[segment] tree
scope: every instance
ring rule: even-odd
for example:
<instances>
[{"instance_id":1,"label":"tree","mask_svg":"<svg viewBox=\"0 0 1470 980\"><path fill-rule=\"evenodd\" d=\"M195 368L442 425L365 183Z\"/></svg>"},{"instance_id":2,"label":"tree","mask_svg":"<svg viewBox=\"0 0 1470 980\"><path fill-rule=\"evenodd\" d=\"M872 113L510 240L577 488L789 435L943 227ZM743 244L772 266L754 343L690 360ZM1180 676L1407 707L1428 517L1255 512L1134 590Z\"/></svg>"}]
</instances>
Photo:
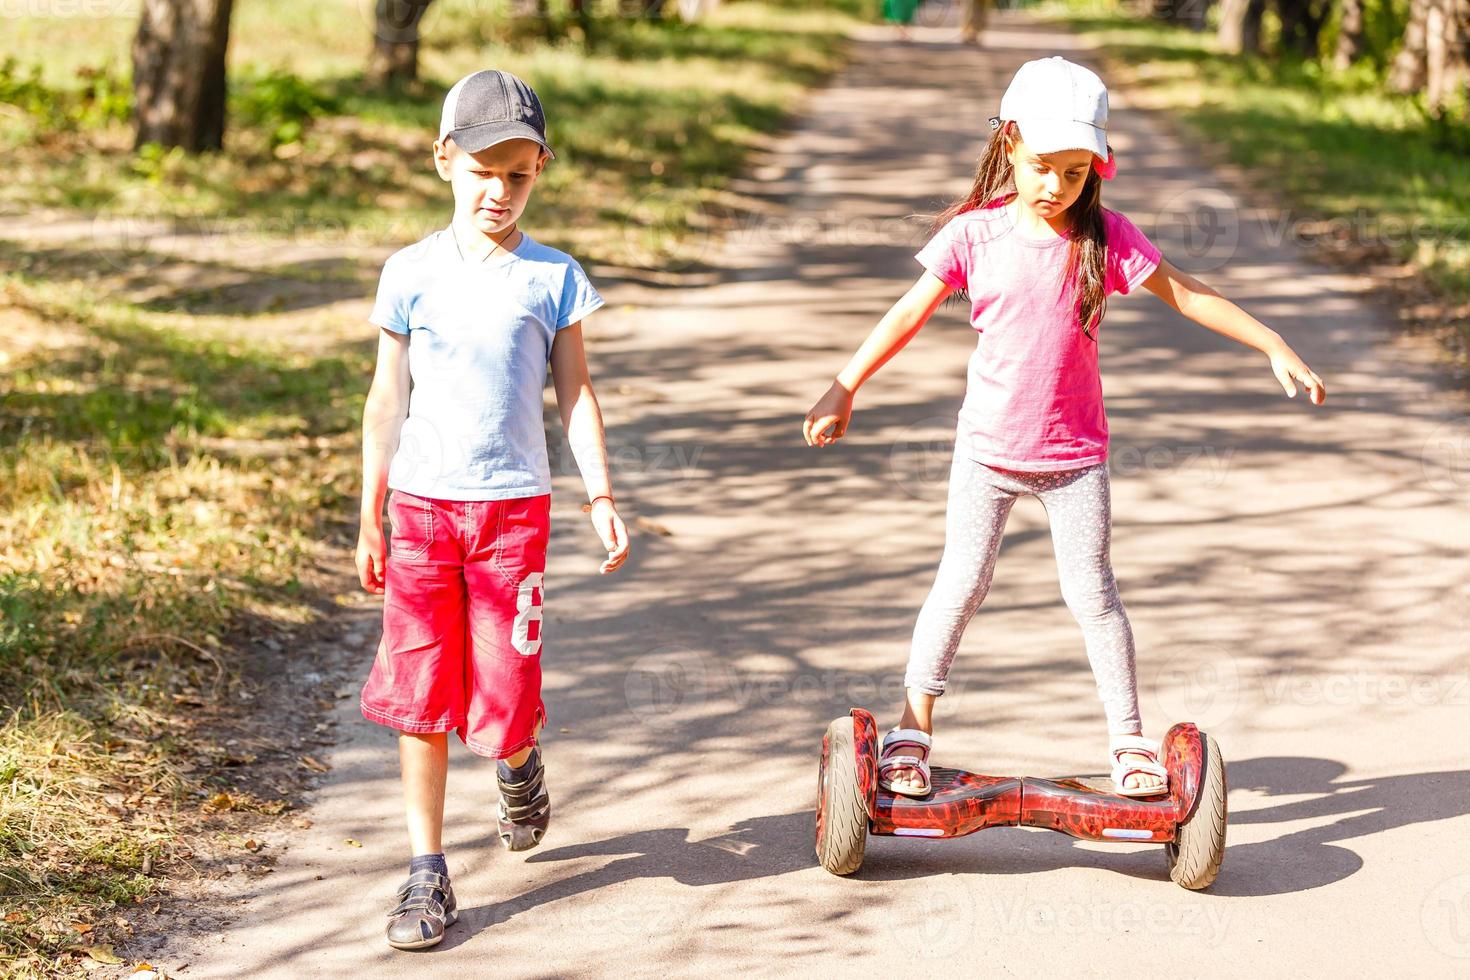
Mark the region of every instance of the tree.
<instances>
[{"instance_id":1,"label":"tree","mask_svg":"<svg viewBox=\"0 0 1470 980\"><path fill-rule=\"evenodd\" d=\"M375 85L416 81L418 75L418 56L420 37L420 27L424 14L432 0L376 0L374 41L367 72L368 81Z\"/></svg>"},{"instance_id":2,"label":"tree","mask_svg":"<svg viewBox=\"0 0 1470 980\"><path fill-rule=\"evenodd\" d=\"M1438 108L1444 105L1452 91L1467 84L1470 74L1470 0L1411 0L1410 13L1403 45L1390 71L1390 85L1402 92L1423 91L1430 108Z\"/></svg>"},{"instance_id":3,"label":"tree","mask_svg":"<svg viewBox=\"0 0 1470 980\"><path fill-rule=\"evenodd\" d=\"M139 24L132 49L134 95L135 147L151 142L195 152L222 149L226 114L226 55L233 0L143 0Z\"/></svg>"},{"instance_id":4,"label":"tree","mask_svg":"<svg viewBox=\"0 0 1470 980\"><path fill-rule=\"evenodd\" d=\"M1281 26L1280 46L1305 58L1314 58L1318 56L1321 30L1330 12L1330 4L1325 0L1276 0L1276 7Z\"/></svg>"},{"instance_id":5,"label":"tree","mask_svg":"<svg viewBox=\"0 0 1470 980\"><path fill-rule=\"evenodd\" d=\"M1261 21L1266 5L1266 0L1222 0L1221 13L1218 31L1218 40L1223 51L1236 54L1259 54Z\"/></svg>"},{"instance_id":6,"label":"tree","mask_svg":"<svg viewBox=\"0 0 1470 980\"><path fill-rule=\"evenodd\" d=\"M1332 61L1334 67L1339 70L1347 69L1362 56L1364 47L1364 21L1362 0L1341 0L1342 13Z\"/></svg>"}]
</instances>

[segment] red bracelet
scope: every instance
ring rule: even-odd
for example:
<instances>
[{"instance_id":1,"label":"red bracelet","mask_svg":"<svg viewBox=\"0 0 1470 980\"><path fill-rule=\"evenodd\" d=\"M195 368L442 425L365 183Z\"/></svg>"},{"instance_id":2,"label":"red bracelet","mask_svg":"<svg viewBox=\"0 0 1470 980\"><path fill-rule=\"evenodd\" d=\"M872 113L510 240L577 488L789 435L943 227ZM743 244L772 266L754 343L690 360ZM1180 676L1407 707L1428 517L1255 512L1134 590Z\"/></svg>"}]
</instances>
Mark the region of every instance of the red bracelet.
<instances>
[{"instance_id":1,"label":"red bracelet","mask_svg":"<svg viewBox=\"0 0 1470 980\"><path fill-rule=\"evenodd\" d=\"M593 498L589 501L589 506L594 505L599 499L607 499L615 505L614 498L610 495L600 495Z\"/></svg>"}]
</instances>

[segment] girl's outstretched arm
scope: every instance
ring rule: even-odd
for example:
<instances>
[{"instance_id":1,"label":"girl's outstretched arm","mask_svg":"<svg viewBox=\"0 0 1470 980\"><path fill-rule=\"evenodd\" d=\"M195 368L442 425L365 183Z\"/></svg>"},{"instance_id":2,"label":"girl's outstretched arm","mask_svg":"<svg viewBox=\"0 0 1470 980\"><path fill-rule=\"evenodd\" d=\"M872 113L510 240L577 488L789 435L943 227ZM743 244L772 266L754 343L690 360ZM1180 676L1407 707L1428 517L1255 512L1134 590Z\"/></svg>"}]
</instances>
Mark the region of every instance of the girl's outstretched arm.
<instances>
[{"instance_id":1,"label":"girl's outstretched arm","mask_svg":"<svg viewBox=\"0 0 1470 980\"><path fill-rule=\"evenodd\" d=\"M890 309L875 327L829 388L808 413L804 421L803 430L807 445L824 446L832 444L845 434L851 414L855 392L915 336L939 306L953 292L952 288L927 270L910 289Z\"/></svg>"},{"instance_id":2,"label":"girl's outstretched arm","mask_svg":"<svg viewBox=\"0 0 1470 980\"><path fill-rule=\"evenodd\" d=\"M1273 371L1289 397L1296 397L1298 381L1306 389L1313 404L1322 405L1326 396L1325 384L1292 349L1281 336L1203 282L1175 267L1162 258L1157 268L1143 284L1170 307L1205 327L1267 354Z\"/></svg>"}]
</instances>

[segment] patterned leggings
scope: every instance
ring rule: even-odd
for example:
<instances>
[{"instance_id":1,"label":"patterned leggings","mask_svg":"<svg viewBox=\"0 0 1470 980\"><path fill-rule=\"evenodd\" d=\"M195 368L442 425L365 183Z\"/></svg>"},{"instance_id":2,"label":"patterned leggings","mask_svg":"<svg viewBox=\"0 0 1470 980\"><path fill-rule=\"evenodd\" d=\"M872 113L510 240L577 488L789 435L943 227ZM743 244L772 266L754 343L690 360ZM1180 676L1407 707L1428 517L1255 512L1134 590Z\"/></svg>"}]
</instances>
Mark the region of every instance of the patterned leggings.
<instances>
[{"instance_id":1,"label":"patterned leggings","mask_svg":"<svg viewBox=\"0 0 1470 980\"><path fill-rule=\"evenodd\" d=\"M1110 485L1106 462L1064 472L1025 473L990 467L956 452L949 482L945 550L931 591L918 616L905 678L907 688L934 695L942 694L961 636L989 590L1005 524L1015 500L1022 494L1035 494L1048 514L1064 600L1080 626L1111 735L1138 732L1140 725L1135 670L1135 647L1131 627L1113 575L1110 560Z\"/></svg>"}]
</instances>

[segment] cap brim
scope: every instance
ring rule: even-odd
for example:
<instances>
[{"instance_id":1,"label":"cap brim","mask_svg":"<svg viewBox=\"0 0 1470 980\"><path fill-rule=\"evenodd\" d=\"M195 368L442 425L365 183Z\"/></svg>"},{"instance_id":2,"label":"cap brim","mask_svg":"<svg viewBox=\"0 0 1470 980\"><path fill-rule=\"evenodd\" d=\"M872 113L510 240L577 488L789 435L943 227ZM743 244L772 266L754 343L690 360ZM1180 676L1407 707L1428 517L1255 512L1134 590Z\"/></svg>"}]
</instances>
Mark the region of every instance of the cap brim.
<instances>
[{"instance_id":1,"label":"cap brim","mask_svg":"<svg viewBox=\"0 0 1470 980\"><path fill-rule=\"evenodd\" d=\"M452 138L458 147L470 153L476 153L495 145L515 139L525 139L537 143L554 159L555 155L545 140L528 124L512 121L501 121L463 127L451 130L444 138Z\"/></svg>"},{"instance_id":2,"label":"cap brim","mask_svg":"<svg viewBox=\"0 0 1470 980\"><path fill-rule=\"evenodd\" d=\"M1087 150L1104 159L1108 156L1105 130L1087 123L1070 120L1017 120L1023 141L1030 150L1037 155L1073 149Z\"/></svg>"}]
</instances>

